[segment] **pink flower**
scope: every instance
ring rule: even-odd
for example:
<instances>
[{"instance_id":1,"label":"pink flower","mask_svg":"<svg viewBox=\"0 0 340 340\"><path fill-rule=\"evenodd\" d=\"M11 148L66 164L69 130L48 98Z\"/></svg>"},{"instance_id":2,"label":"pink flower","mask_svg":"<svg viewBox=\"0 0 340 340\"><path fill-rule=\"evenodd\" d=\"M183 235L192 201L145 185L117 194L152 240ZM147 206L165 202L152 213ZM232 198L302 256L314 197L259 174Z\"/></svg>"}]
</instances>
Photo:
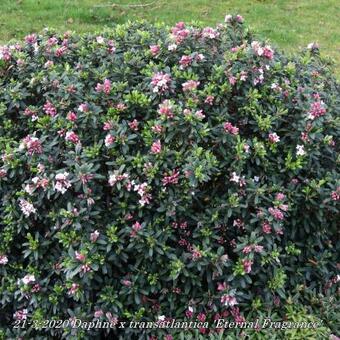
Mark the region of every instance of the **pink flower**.
<instances>
[{"instance_id":1,"label":"pink flower","mask_svg":"<svg viewBox=\"0 0 340 340\"><path fill-rule=\"evenodd\" d=\"M43 110L44 108L44 112L52 117L56 116L57 115L57 111L54 105L49 101L47 101L44 105Z\"/></svg>"},{"instance_id":2,"label":"pink flower","mask_svg":"<svg viewBox=\"0 0 340 340\"><path fill-rule=\"evenodd\" d=\"M224 130L229 133L233 135L237 135L239 132L239 127L238 129L235 125L234 127L230 122L225 122L223 125Z\"/></svg>"},{"instance_id":3,"label":"pink flower","mask_svg":"<svg viewBox=\"0 0 340 340\"><path fill-rule=\"evenodd\" d=\"M56 174L55 179L56 181L54 185L55 189L63 194L67 191L67 189L71 187L71 183L70 182L67 178L69 174L68 172L66 172L62 173Z\"/></svg>"},{"instance_id":4,"label":"pink flower","mask_svg":"<svg viewBox=\"0 0 340 340\"><path fill-rule=\"evenodd\" d=\"M108 312L105 314L110 323L114 326L118 323L118 319L117 317L112 315L112 313Z\"/></svg>"},{"instance_id":5,"label":"pink flower","mask_svg":"<svg viewBox=\"0 0 340 340\"><path fill-rule=\"evenodd\" d=\"M70 122L75 122L77 120L77 116L76 113L70 111L67 116L67 120L72 121Z\"/></svg>"},{"instance_id":6,"label":"pink flower","mask_svg":"<svg viewBox=\"0 0 340 340\"><path fill-rule=\"evenodd\" d=\"M218 291L224 291L228 289L228 284L227 286L226 282L222 282L224 283L218 283L217 288Z\"/></svg>"},{"instance_id":7,"label":"pink flower","mask_svg":"<svg viewBox=\"0 0 340 340\"><path fill-rule=\"evenodd\" d=\"M241 71L240 76L240 80L242 81L246 81L248 77L247 72L243 71Z\"/></svg>"},{"instance_id":8,"label":"pink flower","mask_svg":"<svg viewBox=\"0 0 340 340\"><path fill-rule=\"evenodd\" d=\"M7 62L10 61L10 60L12 56L9 48L7 47L9 46L0 46L0 60L3 60Z\"/></svg>"},{"instance_id":9,"label":"pink flower","mask_svg":"<svg viewBox=\"0 0 340 340\"><path fill-rule=\"evenodd\" d=\"M242 23L244 22L244 18L240 15L236 15L235 18L237 22Z\"/></svg>"},{"instance_id":10,"label":"pink flower","mask_svg":"<svg viewBox=\"0 0 340 340\"><path fill-rule=\"evenodd\" d=\"M273 59L274 52L270 46L269 45L265 45L263 48L258 41L253 41L251 44L251 46L255 53L256 54L259 56L263 56L268 59Z\"/></svg>"},{"instance_id":11,"label":"pink flower","mask_svg":"<svg viewBox=\"0 0 340 340\"><path fill-rule=\"evenodd\" d=\"M27 116L32 117L32 120L35 115L36 117L36 113L35 110L33 110L28 107L27 107L24 112L23 115Z\"/></svg>"},{"instance_id":12,"label":"pink flower","mask_svg":"<svg viewBox=\"0 0 340 340\"><path fill-rule=\"evenodd\" d=\"M27 274L22 280L22 282L26 285L31 284L29 283L35 282L35 276L32 274Z\"/></svg>"},{"instance_id":13,"label":"pink flower","mask_svg":"<svg viewBox=\"0 0 340 340\"><path fill-rule=\"evenodd\" d=\"M185 312L186 317L188 318L192 318L193 314L193 308L189 306L187 310Z\"/></svg>"},{"instance_id":14,"label":"pink flower","mask_svg":"<svg viewBox=\"0 0 340 340\"><path fill-rule=\"evenodd\" d=\"M105 79L103 83L104 84L97 83L96 87L96 91L98 92L102 92L108 95L109 93L110 95L111 89L111 81L107 79Z\"/></svg>"},{"instance_id":15,"label":"pink flower","mask_svg":"<svg viewBox=\"0 0 340 340\"><path fill-rule=\"evenodd\" d=\"M205 113L204 115L203 110L197 110L195 113L196 118L200 119L201 120L205 118Z\"/></svg>"},{"instance_id":16,"label":"pink flower","mask_svg":"<svg viewBox=\"0 0 340 340\"><path fill-rule=\"evenodd\" d=\"M133 283L129 280L124 279L126 280L122 280L122 284L127 287L130 287L132 284Z\"/></svg>"},{"instance_id":17,"label":"pink flower","mask_svg":"<svg viewBox=\"0 0 340 340\"><path fill-rule=\"evenodd\" d=\"M301 132L301 137L300 137L303 142L308 142L309 140L308 133L306 132Z\"/></svg>"},{"instance_id":18,"label":"pink flower","mask_svg":"<svg viewBox=\"0 0 340 340\"><path fill-rule=\"evenodd\" d=\"M262 231L266 234L270 234L272 230L270 224L268 222L264 222L262 225Z\"/></svg>"},{"instance_id":19,"label":"pink flower","mask_svg":"<svg viewBox=\"0 0 340 340\"><path fill-rule=\"evenodd\" d=\"M72 283L72 284L69 290L68 289L68 294L71 295L77 294L76 293L78 290L80 286L80 285L76 283Z\"/></svg>"},{"instance_id":20,"label":"pink flower","mask_svg":"<svg viewBox=\"0 0 340 340\"><path fill-rule=\"evenodd\" d=\"M150 51L153 56L156 56L160 51L160 46L158 45L151 45L150 47Z\"/></svg>"},{"instance_id":21,"label":"pink flower","mask_svg":"<svg viewBox=\"0 0 340 340\"><path fill-rule=\"evenodd\" d=\"M340 187L338 187L337 190L332 192L331 194L331 198L333 201L337 201L340 200Z\"/></svg>"},{"instance_id":22,"label":"pink flower","mask_svg":"<svg viewBox=\"0 0 340 340\"><path fill-rule=\"evenodd\" d=\"M81 112L87 112L89 111L89 107L87 103L83 103L79 105L78 110Z\"/></svg>"},{"instance_id":23,"label":"pink flower","mask_svg":"<svg viewBox=\"0 0 340 340\"><path fill-rule=\"evenodd\" d=\"M274 52L273 50L270 46L266 45L263 50L263 54L265 58L266 56L266 58L271 60L272 58L273 60Z\"/></svg>"},{"instance_id":24,"label":"pink flower","mask_svg":"<svg viewBox=\"0 0 340 340\"><path fill-rule=\"evenodd\" d=\"M262 56L263 54L263 49L258 41L253 41L251 44L251 46L254 51L258 56Z\"/></svg>"},{"instance_id":25,"label":"pink flower","mask_svg":"<svg viewBox=\"0 0 340 340\"><path fill-rule=\"evenodd\" d=\"M90 234L90 238L91 242L94 242L92 243L96 242L100 235L100 234L98 230L96 230Z\"/></svg>"},{"instance_id":26,"label":"pink flower","mask_svg":"<svg viewBox=\"0 0 340 340\"><path fill-rule=\"evenodd\" d=\"M233 76L229 76L229 81L230 85L235 85L237 80L237 78Z\"/></svg>"},{"instance_id":27,"label":"pink flower","mask_svg":"<svg viewBox=\"0 0 340 340\"><path fill-rule=\"evenodd\" d=\"M132 226L132 230L130 234L131 237L135 237L137 235L138 231L140 231L142 229L142 225L138 222L135 222Z\"/></svg>"},{"instance_id":28,"label":"pink flower","mask_svg":"<svg viewBox=\"0 0 340 340\"><path fill-rule=\"evenodd\" d=\"M163 132L163 130L162 126L157 124L157 125L152 126L152 128L151 128L153 132L158 133L158 134Z\"/></svg>"},{"instance_id":29,"label":"pink flower","mask_svg":"<svg viewBox=\"0 0 340 340\"><path fill-rule=\"evenodd\" d=\"M54 46L58 44L58 39L56 37L52 37L47 40L47 45L51 47L52 46Z\"/></svg>"},{"instance_id":30,"label":"pink flower","mask_svg":"<svg viewBox=\"0 0 340 340\"><path fill-rule=\"evenodd\" d=\"M164 100L159 106L158 113L162 116L166 117L167 118L173 118L174 116L173 110L173 106L171 102L168 100Z\"/></svg>"},{"instance_id":31,"label":"pink flower","mask_svg":"<svg viewBox=\"0 0 340 340\"><path fill-rule=\"evenodd\" d=\"M26 148L28 152L29 155L38 154L44 153L43 152L43 151L41 143L39 139L35 137L31 137L30 134L23 139L21 145L20 143L20 148Z\"/></svg>"},{"instance_id":32,"label":"pink flower","mask_svg":"<svg viewBox=\"0 0 340 340\"><path fill-rule=\"evenodd\" d=\"M246 246L245 246L242 251L244 254L247 254L251 252L252 250L252 246L250 245Z\"/></svg>"},{"instance_id":33,"label":"pink flower","mask_svg":"<svg viewBox=\"0 0 340 340\"><path fill-rule=\"evenodd\" d=\"M205 322L206 318L206 315L204 313L200 313L197 315L197 319L201 322Z\"/></svg>"},{"instance_id":34,"label":"pink flower","mask_svg":"<svg viewBox=\"0 0 340 340\"><path fill-rule=\"evenodd\" d=\"M103 126L103 130L105 131L109 130L113 128L113 123L110 121L106 121L108 122L105 122Z\"/></svg>"},{"instance_id":35,"label":"pink flower","mask_svg":"<svg viewBox=\"0 0 340 340\"><path fill-rule=\"evenodd\" d=\"M27 319L27 315L28 313L27 309L21 309L23 310L19 310L14 313L13 316L15 320L25 320Z\"/></svg>"},{"instance_id":36,"label":"pink flower","mask_svg":"<svg viewBox=\"0 0 340 340\"><path fill-rule=\"evenodd\" d=\"M248 259L243 259L242 262L245 273L250 273L252 268L253 261Z\"/></svg>"},{"instance_id":37,"label":"pink flower","mask_svg":"<svg viewBox=\"0 0 340 340\"><path fill-rule=\"evenodd\" d=\"M311 119L313 120L326 114L326 110L325 105L323 101L318 100L318 101L312 103L308 114L309 119Z\"/></svg>"},{"instance_id":38,"label":"pink flower","mask_svg":"<svg viewBox=\"0 0 340 340\"><path fill-rule=\"evenodd\" d=\"M105 141L105 146L108 147L112 145L115 141L115 137L110 134L108 134L107 136L106 134Z\"/></svg>"},{"instance_id":39,"label":"pink flower","mask_svg":"<svg viewBox=\"0 0 340 340\"><path fill-rule=\"evenodd\" d=\"M78 136L75 132L71 131L69 131L66 133L65 140L70 142L74 144L80 143L79 142L80 140Z\"/></svg>"},{"instance_id":40,"label":"pink flower","mask_svg":"<svg viewBox=\"0 0 340 340\"><path fill-rule=\"evenodd\" d=\"M151 194L148 193L148 186L146 182L143 183L134 185L134 191L138 191L137 192L140 197L139 204L142 206L146 205L144 204L149 204L152 197L151 198Z\"/></svg>"},{"instance_id":41,"label":"pink flower","mask_svg":"<svg viewBox=\"0 0 340 340\"><path fill-rule=\"evenodd\" d=\"M279 210L280 208L281 210L286 212L287 211L288 211L289 206L286 204L280 204L279 206Z\"/></svg>"},{"instance_id":42,"label":"pink flower","mask_svg":"<svg viewBox=\"0 0 340 340\"><path fill-rule=\"evenodd\" d=\"M108 181L110 186L113 186L118 182L126 179L130 177L129 176L127 173L121 174L116 170L113 174L111 174Z\"/></svg>"},{"instance_id":43,"label":"pink flower","mask_svg":"<svg viewBox=\"0 0 340 340\"><path fill-rule=\"evenodd\" d=\"M233 221L233 225L235 228L235 226L240 229L244 229L244 223L241 219L237 219Z\"/></svg>"},{"instance_id":44,"label":"pink flower","mask_svg":"<svg viewBox=\"0 0 340 340\"><path fill-rule=\"evenodd\" d=\"M107 44L108 46L108 52L111 54L115 53L116 49L114 42L112 40L108 40Z\"/></svg>"},{"instance_id":45,"label":"pink flower","mask_svg":"<svg viewBox=\"0 0 340 340\"><path fill-rule=\"evenodd\" d=\"M237 304L238 304L238 303L235 297L230 295L223 295L221 298L221 303L228 307L231 307Z\"/></svg>"},{"instance_id":46,"label":"pink flower","mask_svg":"<svg viewBox=\"0 0 340 340\"><path fill-rule=\"evenodd\" d=\"M99 318L104 315L104 314L103 310L99 309L100 310L96 310L94 314L95 319L96 318Z\"/></svg>"},{"instance_id":47,"label":"pink flower","mask_svg":"<svg viewBox=\"0 0 340 340\"><path fill-rule=\"evenodd\" d=\"M91 267L87 264L85 264L81 266L81 271L84 273L90 272L91 271Z\"/></svg>"},{"instance_id":48,"label":"pink flower","mask_svg":"<svg viewBox=\"0 0 340 340\"><path fill-rule=\"evenodd\" d=\"M274 208L270 207L268 210L271 215L277 220L283 220L284 218L284 216L280 209L276 208Z\"/></svg>"},{"instance_id":49,"label":"pink flower","mask_svg":"<svg viewBox=\"0 0 340 340\"><path fill-rule=\"evenodd\" d=\"M178 184L179 178L179 171L173 170L171 174L168 176L164 176L162 180L163 186L167 186L169 184Z\"/></svg>"},{"instance_id":50,"label":"pink flower","mask_svg":"<svg viewBox=\"0 0 340 340\"><path fill-rule=\"evenodd\" d=\"M205 38L211 39L215 39L219 36L219 32L216 30L210 27L205 27L202 31L202 37Z\"/></svg>"},{"instance_id":51,"label":"pink flower","mask_svg":"<svg viewBox=\"0 0 340 340\"><path fill-rule=\"evenodd\" d=\"M37 42L37 38L36 34L29 34L31 35L27 35L25 38L25 42L28 44L32 45Z\"/></svg>"},{"instance_id":52,"label":"pink flower","mask_svg":"<svg viewBox=\"0 0 340 340\"><path fill-rule=\"evenodd\" d=\"M213 105L214 99L215 99L214 96L210 95L208 95L205 100L204 103L208 104L209 105Z\"/></svg>"},{"instance_id":53,"label":"pink flower","mask_svg":"<svg viewBox=\"0 0 340 340\"><path fill-rule=\"evenodd\" d=\"M282 193L280 192L276 194L275 198L277 201L281 201L285 199L286 196Z\"/></svg>"},{"instance_id":54,"label":"pink flower","mask_svg":"<svg viewBox=\"0 0 340 340\"><path fill-rule=\"evenodd\" d=\"M35 207L31 203L24 199L20 199L20 201L19 205L21 210L26 217L30 217L28 216L33 213L33 214L37 212L36 211Z\"/></svg>"},{"instance_id":55,"label":"pink flower","mask_svg":"<svg viewBox=\"0 0 340 340\"><path fill-rule=\"evenodd\" d=\"M257 253L259 253L263 251L263 246L259 245L253 245L253 250Z\"/></svg>"},{"instance_id":56,"label":"pink flower","mask_svg":"<svg viewBox=\"0 0 340 340\"><path fill-rule=\"evenodd\" d=\"M128 123L129 127L134 131L138 131L138 126L139 124L137 120L135 118L134 120Z\"/></svg>"},{"instance_id":57,"label":"pink flower","mask_svg":"<svg viewBox=\"0 0 340 340\"><path fill-rule=\"evenodd\" d=\"M275 133L270 133L268 137L270 143L274 144L279 142L280 141L280 137Z\"/></svg>"},{"instance_id":58,"label":"pink flower","mask_svg":"<svg viewBox=\"0 0 340 340\"><path fill-rule=\"evenodd\" d=\"M0 255L0 265L6 265L8 262L8 257L5 255Z\"/></svg>"},{"instance_id":59,"label":"pink flower","mask_svg":"<svg viewBox=\"0 0 340 340\"><path fill-rule=\"evenodd\" d=\"M31 288L32 293L35 293L40 291L41 290L41 286L37 283L38 284L33 285L32 290Z\"/></svg>"},{"instance_id":60,"label":"pink flower","mask_svg":"<svg viewBox=\"0 0 340 340\"><path fill-rule=\"evenodd\" d=\"M191 65L191 64L193 60L191 56L185 55L183 56L182 56L179 62L181 66L180 68L183 69Z\"/></svg>"},{"instance_id":61,"label":"pink flower","mask_svg":"<svg viewBox=\"0 0 340 340\"><path fill-rule=\"evenodd\" d=\"M196 90L198 86L201 83L198 81L192 80L188 80L188 81L182 84L183 91L191 91Z\"/></svg>"},{"instance_id":62,"label":"pink flower","mask_svg":"<svg viewBox=\"0 0 340 340\"><path fill-rule=\"evenodd\" d=\"M6 177L7 173L8 172L4 169L0 169L0 179Z\"/></svg>"},{"instance_id":63,"label":"pink flower","mask_svg":"<svg viewBox=\"0 0 340 340\"><path fill-rule=\"evenodd\" d=\"M182 22L178 22L171 30L173 40L174 38L177 44L179 44L183 42L185 38L189 36L190 32L189 30L185 28L185 24Z\"/></svg>"},{"instance_id":64,"label":"pink flower","mask_svg":"<svg viewBox=\"0 0 340 340\"><path fill-rule=\"evenodd\" d=\"M202 254L200 250L196 248L193 248L191 252L192 252L192 258L194 261L202 257Z\"/></svg>"},{"instance_id":65,"label":"pink flower","mask_svg":"<svg viewBox=\"0 0 340 340\"><path fill-rule=\"evenodd\" d=\"M60 57L64 55L68 49L67 46L63 46L58 48L57 48L55 52L55 56L58 57Z\"/></svg>"},{"instance_id":66,"label":"pink flower","mask_svg":"<svg viewBox=\"0 0 340 340\"><path fill-rule=\"evenodd\" d=\"M84 256L86 255L79 253L81 252L75 251L75 256L76 260L80 261L84 261L86 257Z\"/></svg>"},{"instance_id":67,"label":"pink flower","mask_svg":"<svg viewBox=\"0 0 340 340\"><path fill-rule=\"evenodd\" d=\"M162 149L161 143L160 140L158 140L152 144L151 149L151 153L156 154L160 153Z\"/></svg>"},{"instance_id":68,"label":"pink flower","mask_svg":"<svg viewBox=\"0 0 340 340\"><path fill-rule=\"evenodd\" d=\"M151 82L151 84L153 88L153 92L156 93L163 93L168 90L171 83L171 79L170 75L162 72L158 72L153 75Z\"/></svg>"},{"instance_id":69,"label":"pink flower","mask_svg":"<svg viewBox=\"0 0 340 340\"><path fill-rule=\"evenodd\" d=\"M204 60L205 58L206 57L202 54L198 54L196 55L195 56L195 60L198 62L200 62Z\"/></svg>"}]
</instances>

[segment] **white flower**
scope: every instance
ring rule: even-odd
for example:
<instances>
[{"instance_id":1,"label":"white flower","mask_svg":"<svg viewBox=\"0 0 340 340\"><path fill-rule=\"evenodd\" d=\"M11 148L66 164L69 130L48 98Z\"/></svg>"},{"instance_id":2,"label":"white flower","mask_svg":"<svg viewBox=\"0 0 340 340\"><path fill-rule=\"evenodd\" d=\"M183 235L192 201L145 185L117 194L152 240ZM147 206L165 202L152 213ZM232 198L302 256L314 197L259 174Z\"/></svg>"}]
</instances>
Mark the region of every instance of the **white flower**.
<instances>
[{"instance_id":1,"label":"white flower","mask_svg":"<svg viewBox=\"0 0 340 340\"><path fill-rule=\"evenodd\" d=\"M36 185L38 183L39 179L39 177L35 176L37 177L32 178L32 182Z\"/></svg>"},{"instance_id":2,"label":"white flower","mask_svg":"<svg viewBox=\"0 0 340 340\"><path fill-rule=\"evenodd\" d=\"M71 183L70 182L67 178L69 174L68 172L63 172L65 173L60 173L55 175L56 182L54 186L56 190L62 193L63 195L67 190L67 189L71 187Z\"/></svg>"},{"instance_id":3,"label":"white flower","mask_svg":"<svg viewBox=\"0 0 340 340\"><path fill-rule=\"evenodd\" d=\"M4 265L8 263L8 259L6 255L0 255L0 264L3 265Z\"/></svg>"},{"instance_id":4,"label":"white flower","mask_svg":"<svg viewBox=\"0 0 340 340\"><path fill-rule=\"evenodd\" d=\"M97 43L102 44L104 43L104 38L101 36L97 36L96 39Z\"/></svg>"},{"instance_id":5,"label":"white flower","mask_svg":"<svg viewBox=\"0 0 340 340\"><path fill-rule=\"evenodd\" d=\"M232 182L239 183L240 179L240 176L237 175L235 171L234 173L233 171L232 176L230 180Z\"/></svg>"},{"instance_id":6,"label":"white flower","mask_svg":"<svg viewBox=\"0 0 340 340\"><path fill-rule=\"evenodd\" d=\"M35 282L35 276L32 274L27 274L23 279L22 277L22 282L27 285L28 284L32 282Z\"/></svg>"},{"instance_id":7,"label":"white flower","mask_svg":"<svg viewBox=\"0 0 340 340\"><path fill-rule=\"evenodd\" d=\"M58 181L63 181L67 179L65 178L67 178L69 174L68 172L63 172L65 173L60 173L55 176L55 179Z\"/></svg>"},{"instance_id":8,"label":"white flower","mask_svg":"<svg viewBox=\"0 0 340 340\"><path fill-rule=\"evenodd\" d=\"M159 322L160 321L164 321L166 317L163 315L162 315L158 317Z\"/></svg>"},{"instance_id":9,"label":"white flower","mask_svg":"<svg viewBox=\"0 0 340 340\"><path fill-rule=\"evenodd\" d=\"M302 156L306 154L305 149L304 151L304 146L302 145L297 145L296 148L297 152L296 150L296 154L299 156Z\"/></svg>"},{"instance_id":10,"label":"white flower","mask_svg":"<svg viewBox=\"0 0 340 340\"><path fill-rule=\"evenodd\" d=\"M175 44L171 44L168 46L168 50L171 51L175 51L177 49L177 45Z\"/></svg>"},{"instance_id":11,"label":"white flower","mask_svg":"<svg viewBox=\"0 0 340 340\"><path fill-rule=\"evenodd\" d=\"M228 23L229 22L231 21L232 17L233 16L229 14L225 16L225 20L224 21Z\"/></svg>"},{"instance_id":12,"label":"white flower","mask_svg":"<svg viewBox=\"0 0 340 340\"><path fill-rule=\"evenodd\" d=\"M20 208L24 215L27 217L32 213L36 213L36 210L33 205L29 202L23 199L21 199L19 204L20 206Z\"/></svg>"},{"instance_id":13,"label":"white flower","mask_svg":"<svg viewBox=\"0 0 340 340\"><path fill-rule=\"evenodd\" d=\"M226 306L231 307L237 304L238 304L238 303L235 297L230 295L223 295L221 298L221 302Z\"/></svg>"},{"instance_id":14,"label":"white flower","mask_svg":"<svg viewBox=\"0 0 340 340\"><path fill-rule=\"evenodd\" d=\"M27 192L29 195L33 195L32 194L34 190L35 189L33 185L27 184L24 189L26 193Z\"/></svg>"},{"instance_id":15,"label":"white flower","mask_svg":"<svg viewBox=\"0 0 340 340\"><path fill-rule=\"evenodd\" d=\"M307 48L311 50L311 49L315 49L320 47L319 46L316 42L312 42L308 44L307 47Z\"/></svg>"}]
</instances>

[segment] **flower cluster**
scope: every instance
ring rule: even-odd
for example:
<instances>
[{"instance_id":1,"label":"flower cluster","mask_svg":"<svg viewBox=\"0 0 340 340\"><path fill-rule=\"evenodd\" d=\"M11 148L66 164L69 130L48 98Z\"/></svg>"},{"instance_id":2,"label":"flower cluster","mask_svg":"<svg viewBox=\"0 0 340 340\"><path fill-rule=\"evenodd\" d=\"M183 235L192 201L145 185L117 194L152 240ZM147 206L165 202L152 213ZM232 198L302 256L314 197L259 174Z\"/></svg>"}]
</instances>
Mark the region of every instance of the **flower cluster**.
<instances>
[{"instance_id":1,"label":"flower cluster","mask_svg":"<svg viewBox=\"0 0 340 340\"><path fill-rule=\"evenodd\" d=\"M168 90L171 83L171 78L169 74L161 72L158 72L154 74L152 78L151 84L153 88L153 92L158 93L162 93Z\"/></svg>"}]
</instances>

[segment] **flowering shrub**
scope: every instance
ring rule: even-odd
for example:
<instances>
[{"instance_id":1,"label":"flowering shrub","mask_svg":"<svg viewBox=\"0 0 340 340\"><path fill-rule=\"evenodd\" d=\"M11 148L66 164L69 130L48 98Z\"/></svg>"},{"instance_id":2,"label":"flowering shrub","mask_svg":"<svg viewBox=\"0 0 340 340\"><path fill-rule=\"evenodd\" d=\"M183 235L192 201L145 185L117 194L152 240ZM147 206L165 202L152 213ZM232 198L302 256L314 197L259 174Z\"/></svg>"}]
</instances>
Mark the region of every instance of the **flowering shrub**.
<instances>
[{"instance_id":1,"label":"flowering shrub","mask_svg":"<svg viewBox=\"0 0 340 340\"><path fill-rule=\"evenodd\" d=\"M47 30L41 35L29 35L24 42L0 47L0 189L1 195L0 218L0 322L3 337L36 336L89 338L109 333L126 339L134 333L161 339L171 339L170 330L113 328L106 330L61 329L12 328L15 320L39 322L46 319L65 320L77 318L86 321L153 321L157 325L164 320L211 321L219 318L241 321L273 310L284 319L286 303L308 305L312 299L306 290L322 296L336 292L339 244L335 243L340 191L336 140L340 132L336 115L340 108L339 86L320 57L315 43L300 56L289 58L266 43L255 40L250 32L243 28L243 18L228 16L225 24L204 28L179 23L172 28L144 23L127 23L95 35L58 34ZM200 327L199 332L205 334L222 331Z\"/></svg>"}]
</instances>

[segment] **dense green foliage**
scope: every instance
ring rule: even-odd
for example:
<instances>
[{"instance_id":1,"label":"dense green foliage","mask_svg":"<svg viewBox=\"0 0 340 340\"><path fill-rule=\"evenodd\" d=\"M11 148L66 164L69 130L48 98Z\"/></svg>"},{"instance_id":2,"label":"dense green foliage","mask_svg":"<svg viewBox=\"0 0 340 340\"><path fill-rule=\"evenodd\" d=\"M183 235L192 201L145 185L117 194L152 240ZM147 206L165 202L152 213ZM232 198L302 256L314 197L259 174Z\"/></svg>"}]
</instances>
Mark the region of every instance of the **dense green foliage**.
<instances>
[{"instance_id":1,"label":"dense green foliage","mask_svg":"<svg viewBox=\"0 0 340 340\"><path fill-rule=\"evenodd\" d=\"M101 36L58 34L47 30L41 35L26 36L25 42L0 48L0 191L1 195L0 218L0 324L5 337L26 336L31 338L41 336L70 337L71 332L81 338L94 338L105 330L34 329L40 320L77 318L82 320L137 321L187 320L212 321L218 317L239 321L270 315L294 320L291 303L321 307L326 296L336 293L339 246L336 242L340 191L336 140L339 136L338 114L340 107L339 86L319 57L317 46L312 45L300 56L289 58L262 42L254 41L251 33L244 29L242 16L226 17L227 22L214 28L191 27L179 22L174 28L142 23L124 24L103 32ZM125 337L155 335L162 339L171 330L110 329L111 333ZM14 320L36 322L16 330L12 325ZM335 331L331 320L321 333ZM216 333L216 329L200 329L201 333ZM309 314L301 307L302 316Z\"/></svg>"}]
</instances>

